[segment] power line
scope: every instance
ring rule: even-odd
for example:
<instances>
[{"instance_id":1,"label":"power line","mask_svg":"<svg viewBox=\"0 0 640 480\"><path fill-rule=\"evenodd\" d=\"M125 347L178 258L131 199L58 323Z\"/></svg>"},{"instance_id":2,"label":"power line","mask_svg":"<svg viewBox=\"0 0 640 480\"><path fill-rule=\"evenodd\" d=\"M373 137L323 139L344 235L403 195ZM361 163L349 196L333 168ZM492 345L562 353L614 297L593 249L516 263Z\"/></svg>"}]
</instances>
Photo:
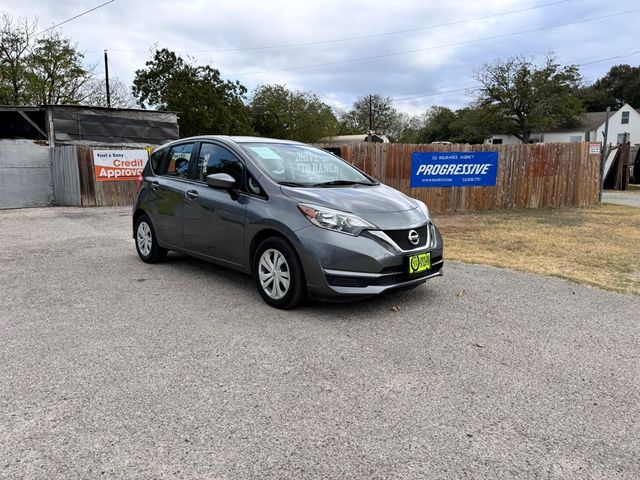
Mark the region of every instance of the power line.
<instances>
[{"instance_id":1,"label":"power line","mask_svg":"<svg viewBox=\"0 0 640 480\"><path fill-rule=\"evenodd\" d=\"M391 97L392 102L399 102L421 98L443 94L465 91L477 85L477 83L468 83L466 84L455 85L452 87L463 87L465 88L445 89L435 89L435 88L424 90L422 94L417 95L409 94L399 95ZM627 52L633 48L626 49L604 53L588 57L584 57L565 63L580 66L585 66L610 60L623 58L640 54L640 49L624 55L620 55L612 56L602 59L590 62L582 63L576 63L580 61L600 57L604 55L610 55L619 52ZM417 94L421 92L413 92ZM407 95L414 95L412 96L405 96Z\"/></svg>"},{"instance_id":2,"label":"power line","mask_svg":"<svg viewBox=\"0 0 640 480\"><path fill-rule=\"evenodd\" d=\"M603 62L605 61L624 58L632 56L634 56L640 53L640 50L633 52L629 54L623 55L614 56L590 62L579 64L577 65L580 66L585 66Z\"/></svg>"},{"instance_id":3,"label":"power line","mask_svg":"<svg viewBox=\"0 0 640 480\"><path fill-rule=\"evenodd\" d=\"M404 34L463 24L480 20L484 20L543 8L571 2L575 0L558 0L553 2L494 14L476 17L450 22L408 29L372 34L339 38L335 39L296 43L280 44L264 46L224 48L220 49L189 50L179 51L175 53L214 53L279 49L302 47L340 43L344 42ZM141 50L109 50L117 52L136 52Z\"/></svg>"},{"instance_id":4,"label":"power line","mask_svg":"<svg viewBox=\"0 0 640 480\"><path fill-rule=\"evenodd\" d=\"M89 10L83 12L79 14L52 26L34 35L38 36L48 31L58 27L69 22L85 15L116 1L114 0L110 0L93 8Z\"/></svg>"},{"instance_id":5,"label":"power line","mask_svg":"<svg viewBox=\"0 0 640 480\"><path fill-rule=\"evenodd\" d=\"M429 47L388 53L382 54L324 63L282 68L256 72L233 74L227 75L230 77L238 77L249 76L287 71L301 70L326 66L331 66L369 60L391 57L456 46L467 45L485 41L516 36L573 25L590 22L623 15L631 13L639 12L640 8L636 9L569 22L515 32L502 34L465 41L445 44Z\"/></svg>"}]
</instances>

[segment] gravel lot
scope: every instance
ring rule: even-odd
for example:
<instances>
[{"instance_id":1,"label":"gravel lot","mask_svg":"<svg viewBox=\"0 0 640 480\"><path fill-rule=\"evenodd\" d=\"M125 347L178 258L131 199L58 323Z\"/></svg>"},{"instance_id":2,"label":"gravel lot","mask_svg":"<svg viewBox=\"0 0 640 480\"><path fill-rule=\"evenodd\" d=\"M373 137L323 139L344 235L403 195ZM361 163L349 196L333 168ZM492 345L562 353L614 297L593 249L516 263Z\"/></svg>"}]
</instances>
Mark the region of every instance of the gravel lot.
<instances>
[{"instance_id":1,"label":"gravel lot","mask_svg":"<svg viewBox=\"0 0 640 480\"><path fill-rule=\"evenodd\" d=\"M0 211L0 277L3 299L0 305L0 479L319 478L542 479L640 479L640 298L606 292L551 278L464 264L447 263L445 276L413 291L349 305L312 304L288 313L264 305L248 277L177 255L160 265L150 267L138 260L130 234L130 209L53 209Z\"/></svg>"},{"instance_id":2,"label":"gravel lot","mask_svg":"<svg viewBox=\"0 0 640 480\"><path fill-rule=\"evenodd\" d=\"M624 191L607 191L603 192L603 197L602 201L606 203L610 203L638 207L640 207L640 191L636 190L626 190Z\"/></svg>"}]
</instances>

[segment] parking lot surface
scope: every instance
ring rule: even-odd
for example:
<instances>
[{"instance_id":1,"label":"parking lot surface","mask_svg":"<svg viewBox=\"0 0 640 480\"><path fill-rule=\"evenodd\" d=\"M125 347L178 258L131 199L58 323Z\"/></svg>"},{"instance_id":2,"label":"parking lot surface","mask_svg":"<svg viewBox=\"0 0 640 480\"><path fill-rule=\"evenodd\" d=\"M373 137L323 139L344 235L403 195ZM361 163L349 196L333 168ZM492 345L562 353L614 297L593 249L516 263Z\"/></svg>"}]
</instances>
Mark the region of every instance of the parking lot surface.
<instances>
[{"instance_id":1,"label":"parking lot surface","mask_svg":"<svg viewBox=\"0 0 640 480\"><path fill-rule=\"evenodd\" d=\"M640 207L640 191L636 190L627 190L623 191L607 191L603 192L603 196L602 200L603 202L637 207Z\"/></svg>"},{"instance_id":2,"label":"parking lot surface","mask_svg":"<svg viewBox=\"0 0 640 480\"><path fill-rule=\"evenodd\" d=\"M56 208L0 212L0 478L15 479L413 478L452 479L640 479L640 298L602 291L560 280L493 268L454 263L445 264L445 276L415 290L353 304L311 304L294 311L278 311L263 304L249 277L178 255L159 265L145 265L137 258L131 234L129 209L82 209Z\"/></svg>"}]
</instances>

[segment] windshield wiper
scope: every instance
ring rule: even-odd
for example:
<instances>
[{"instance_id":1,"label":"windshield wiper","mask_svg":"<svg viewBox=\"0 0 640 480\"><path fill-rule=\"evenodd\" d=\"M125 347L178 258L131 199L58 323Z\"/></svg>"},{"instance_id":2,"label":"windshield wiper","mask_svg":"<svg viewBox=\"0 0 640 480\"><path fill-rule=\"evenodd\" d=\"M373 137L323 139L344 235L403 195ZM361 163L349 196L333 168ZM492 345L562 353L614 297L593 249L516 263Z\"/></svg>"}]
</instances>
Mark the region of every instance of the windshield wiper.
<instances>
[{"instance_id":1,"label":"windshield wiper","mask_svg":"<svg viewBox=\"0 0 640 480\"><path fill-rule=\"evenodd\" d=\"M366 186L376 185L376 183L345 180L334 180L332 181L324 182L312 185L312 187L336 186L349 185L368 185Z\"/></svg>"},{"instance_id":2,"label":"windshield wiper","mask_svg":"<svg viewBox=\"0 0 640 480\"><path fill-rule=\"evenodd\" d=\"M308 187L308 185L295 182L282 181L277 183L282 186L297 187Z\"/></svg>"}]
</instances>

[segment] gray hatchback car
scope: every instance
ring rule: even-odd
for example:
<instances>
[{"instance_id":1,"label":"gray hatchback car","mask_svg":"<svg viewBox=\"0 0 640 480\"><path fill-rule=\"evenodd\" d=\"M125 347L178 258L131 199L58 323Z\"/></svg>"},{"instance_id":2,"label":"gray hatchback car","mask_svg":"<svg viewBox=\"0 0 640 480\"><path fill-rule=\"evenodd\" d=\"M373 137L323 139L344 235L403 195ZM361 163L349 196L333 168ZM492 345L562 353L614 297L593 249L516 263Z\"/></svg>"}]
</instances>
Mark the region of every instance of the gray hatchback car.
<instances>
[{"instance_id":1,"label":"gray hatchback car","mask_svg":"<svg viewBox=\"0 0 640 480\"><path fill-rule=\"evenodd\" d=\"M443 262L443 242L425 204L383 184L327 151L297 142L249 137L202 136L178 140L159 147L153 152L143 171L139 193L133 212L133 234L138 255L146 263L161 261L172 250L251 274L262 297L269 305L280 308L292 308L302 303L307 296L323 300L364 298L392 289L410 289L441 273Z\"/></svg>"}]
</instances>

